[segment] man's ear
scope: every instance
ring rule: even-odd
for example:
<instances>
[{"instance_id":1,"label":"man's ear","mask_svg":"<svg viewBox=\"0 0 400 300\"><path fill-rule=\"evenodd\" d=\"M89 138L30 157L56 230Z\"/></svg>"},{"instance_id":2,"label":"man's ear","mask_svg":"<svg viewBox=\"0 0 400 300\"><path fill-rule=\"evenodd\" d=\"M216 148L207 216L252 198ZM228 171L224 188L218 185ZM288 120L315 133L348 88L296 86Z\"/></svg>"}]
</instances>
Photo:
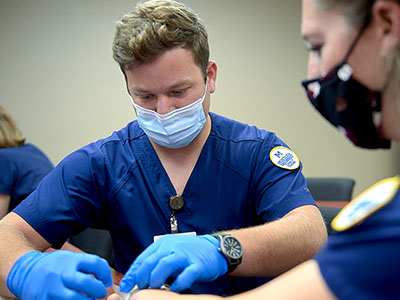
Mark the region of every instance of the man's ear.
<instances>
[{"instance_id":1,"label":"man's ear","mask_svg":"<svg viewBox=\"0 0 400 300\"><path fill-rule=\"evenodd\" d=\"M382 43L382 51L386 53L391 53L395 48L400 47L400 5L398 2L389 0L383 0L379 1L375 1L375 2L372 8L372 21L376 27L380 36Z\"/></svg>"},{"instance_id":2,"label":"man's ear","mask_svg":"<svg viewBox=\"0 0 400 300\"><path fill-rule=\"evenodd\" d=\"M212 93L215 91L216 87L217 68L217 66L215 62L214 61L210 61L208 64L207 69L208 85L210 93Z\"/></svg>"}]
</instances>

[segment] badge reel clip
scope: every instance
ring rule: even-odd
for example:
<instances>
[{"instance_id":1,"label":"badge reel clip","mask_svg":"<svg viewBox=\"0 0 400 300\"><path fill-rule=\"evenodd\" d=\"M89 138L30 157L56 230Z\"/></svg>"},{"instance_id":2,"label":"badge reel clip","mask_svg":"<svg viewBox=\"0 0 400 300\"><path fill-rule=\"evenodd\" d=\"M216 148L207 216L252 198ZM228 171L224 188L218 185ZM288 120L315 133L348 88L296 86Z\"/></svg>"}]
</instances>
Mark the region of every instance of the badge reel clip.
<instances>
[{"instance_id":1,"label":"badge reel clip","mask_svg":"<svg viewBox=\"0 0 400 300\"><path fill-rule=\"evenodd\" d=\"M180 211L183 207L184 205L184 201L182 196L178 194L177 195L170 197L169 201L168 203L171 210L170 224L171 228L171 233L174 234L178 233L179 231L178 226L178 222L174 212L176 212Z\"/></svg>"}]
</instances>

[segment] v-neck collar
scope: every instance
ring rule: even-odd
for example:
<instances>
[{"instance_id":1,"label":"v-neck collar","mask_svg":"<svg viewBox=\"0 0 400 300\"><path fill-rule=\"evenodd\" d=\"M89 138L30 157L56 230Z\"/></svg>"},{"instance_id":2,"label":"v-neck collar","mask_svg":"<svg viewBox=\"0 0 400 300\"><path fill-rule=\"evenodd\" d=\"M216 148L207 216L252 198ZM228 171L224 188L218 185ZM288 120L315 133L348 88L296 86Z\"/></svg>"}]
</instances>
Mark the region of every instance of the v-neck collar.
<instances>
[{"instance_id":1,"label":"v-neck collar","mask_svg":"<svg viewBox=\"0 0 400 300\"><path fill-rule=\"evenodd\" d=\"M142 145L134 150L138 156L138 163L143 166L144 170L150 181L151 187L151 191L156 194L153 195L160 204L170 216L171 210L168 204L170 197L176 195L176 191L156 152L147 136L143 136ZM185 203L183 209L175 214L180 215L189 215L193 213L193 209L201 197L205 188L206 176L209 162L208 155L212 150L209 137L203 147L196 163L188 179L182 195Z\"/></svg>"}]
</instances>

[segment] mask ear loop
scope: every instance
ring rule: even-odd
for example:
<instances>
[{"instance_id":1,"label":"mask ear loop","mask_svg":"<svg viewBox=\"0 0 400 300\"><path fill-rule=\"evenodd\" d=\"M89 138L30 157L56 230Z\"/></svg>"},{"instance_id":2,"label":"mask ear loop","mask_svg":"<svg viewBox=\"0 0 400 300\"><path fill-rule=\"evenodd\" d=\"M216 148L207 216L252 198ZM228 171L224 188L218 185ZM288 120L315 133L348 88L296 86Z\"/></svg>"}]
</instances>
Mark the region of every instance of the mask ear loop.
<instances>
[{"instance_id":1,"label":"mask ear loop","mask_svg":"<svg viewBox=\"0 0 400 300\"><path fill-rule=\"evenodd\" d=\"M359 40L364 32L371 22L372 18L372 8L375 2L375 0L369 0L367 4L367 10L364 22L359 31L359 32L356 37L345 56L344 61L347 61L352 52L356 45Z\"/></svg>"},{"instance_id":2,"label":"mask ear loop","mask_svg":"<svg viewBox=\"0 0 400 300\"><path fill-rule=\"evenodd\" d=\"M371 15L372 3L371 3L368 8L368 10L366 18L356 37L351 45L344 58L345 63L346 62L354 49L357 43L360 39L362 35L363 34L370 23L371 19Z\"/></svg>"}]
</instances>

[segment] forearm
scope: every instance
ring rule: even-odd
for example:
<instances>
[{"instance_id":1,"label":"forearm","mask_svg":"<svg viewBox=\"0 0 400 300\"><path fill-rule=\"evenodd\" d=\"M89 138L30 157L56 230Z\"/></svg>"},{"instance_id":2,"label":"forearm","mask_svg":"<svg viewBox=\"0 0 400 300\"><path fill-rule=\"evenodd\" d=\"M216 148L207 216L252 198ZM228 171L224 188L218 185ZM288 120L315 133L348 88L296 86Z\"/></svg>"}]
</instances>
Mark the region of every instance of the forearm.
<instances>
[{"instance_id":1,"label":"forearm","mask_svg":"<svg viewBox=\"0 0 400 300\"><path fill-rule=\"evenodd\" d=\"M11 297L12 295L8 290L6 286L6 282L7 276L12 267L17 259L21 256L27 252L34 250L41 250L43 249L34 248L31 242L27 240L26 235L19 227L19 223L22 219L17 215L13 213L9 214L0 221L0 237L1 235L0 244L0 296Z\"/></svg>"},{"instance_id":2,"label":"forearm","mask_svg":"<svg viewBox=\"0 0 400 300\"><path fill-rule=\"evenodd\" d=\"M20 256L29 251L33 250L32 246L27 243L22 234L13 227L0 221L0 236L2 237L0 240L0 296L12 297L12 294L8 290L6 286L6 279L9 272L11 268L15 262Z\"/></svg>"},{"instance_id":3,"label":"forearm","mask_svg":"<svg viewBox=\"0 0 400 300\"><path fill-rule=\"evenodd\" d=\"M337 299L326 284L319 270L318 265L315 260L308 260L308 261L292 269L288 272L278 277L270 282L248 292L231 297L232 300L259 300L263 299L286 300L290 300L294 299L299 300L332 300Z\"/></svg>"},{"instance_id":4,"label":"forearm","mask_svg":"<svg viewBox=\"0 0 400 300\"><path fill-rule=\"evenodd\" d=\"M0 219L4 217L7 213L9 208L11 198L10 195L0 193Z\"/></svg>"},{"instance_id":5,"label":"forearm","mask_svg":"<svg viewBox=\"0 0 400 300\"><path fill-rule=\"evenodd\" d=\"M196 295L188 294L183 295L172 292L155 289L146 289L140 291L132 296L129 300L160 300L158 299L167 300L174 300L178 299L185 300L213 300L224 299L218 296L206 294L200 294ZM119 295L113 294L106 300L123 300Z\"/></svg>"},{"instance_id":6,"label":"forearm","mask_svg":"<svg viewBox=\"0 0 400 300\"><path fill-rule=\"evenodd\" d=\"M318 209L313 206L299 208L291 212L281 219L260 226L230 231L242 244L244 253L242 262L236 270L230 274L236 276L261 276L274 277L288 270L314 256L324 243L326 239L326 229ZM297 214L297 210L303 210Z\"/></svg>"},{"instance_id":7,"label":"forearm","mask_svg":"<svg viewBox=\"0 0 400 300\"><path fill-rule=\"evenodd\" d=\"M265 284L257 288L241 294L226 298L232 300L263 300L267 299L282 300L313 300L333 300L337 299L326 284L319 270L318 264L314 260L310 260L292 269L288 272ZM198 299L207 300L214 300L221 299L220 297L211 295L179 295L174 293L157 290L143 290L133 296L130 300L156 300L160 299L167 300L174 300L178 299L187 300L194 300ZM114 295L107 300L122 300L116 295Z\"/></svg>"}]
</instances>

